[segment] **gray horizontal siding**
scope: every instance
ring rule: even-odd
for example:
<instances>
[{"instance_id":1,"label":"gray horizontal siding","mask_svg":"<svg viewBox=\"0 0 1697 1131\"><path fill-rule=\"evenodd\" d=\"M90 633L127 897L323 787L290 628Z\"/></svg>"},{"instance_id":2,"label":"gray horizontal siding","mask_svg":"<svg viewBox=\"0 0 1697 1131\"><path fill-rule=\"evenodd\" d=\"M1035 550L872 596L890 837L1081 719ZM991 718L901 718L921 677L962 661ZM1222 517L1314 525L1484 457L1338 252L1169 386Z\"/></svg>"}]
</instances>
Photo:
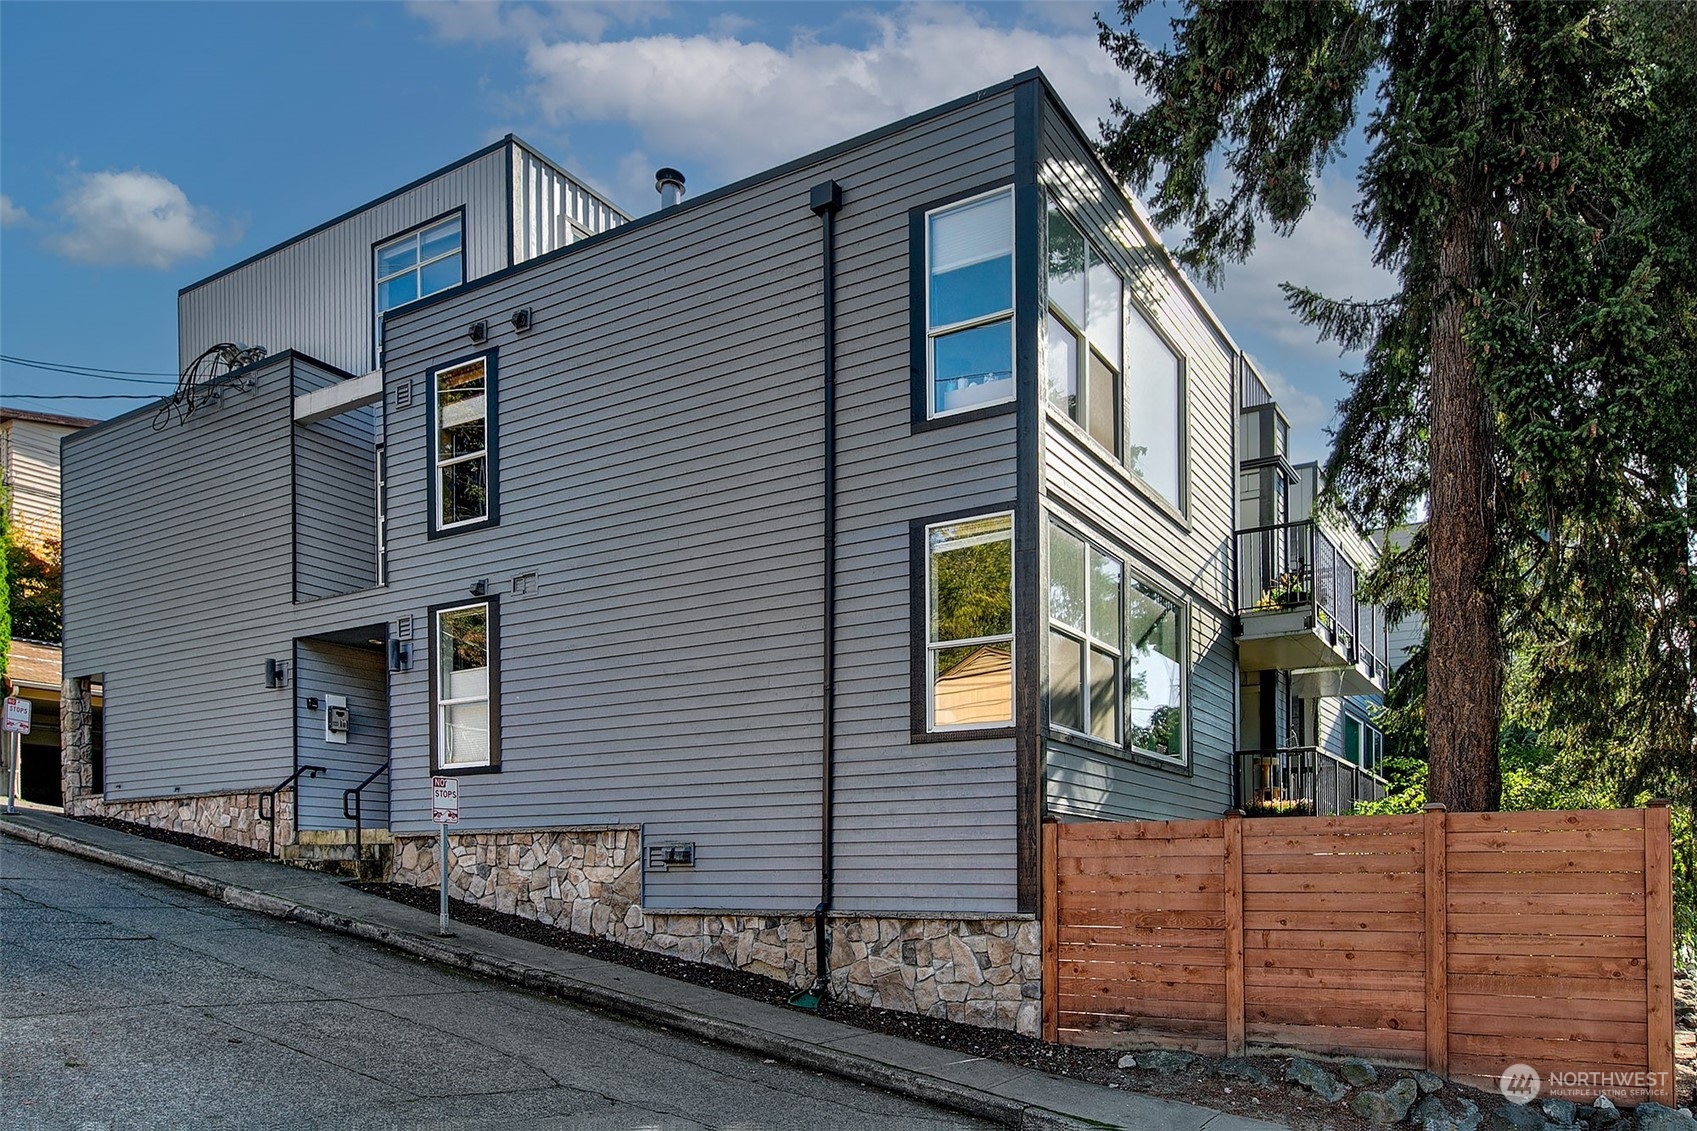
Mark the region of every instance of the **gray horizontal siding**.
<instances>
[{"instance_id":1,"label":"gray horizontal siding","mask_svg":"<svg viewBox=\"0 0 1697 1131\"><path fill-rule=\"evenodd\" d=\"M465 211L463 271L472 280L507 266L510 252L507 154L499 149L178 296L180 366L185 367L203 350L218 342L235 341L266 348L273 354L293 348L353 374L364 373L374 367L373 245L463 206Z\"/></svg>"},{"instance_id":2,"label":"gray horizontal siding","mask_svg":"<svg viewBox=\"0 0 1697 1131\"><path fill-rule=\"evenodd\" d=\"M105 783L108 798L185 795L271 786L288 774L292 755L290 693L264 688L263 661L290 657L290 432L293 426L290 364L282 358L251 373L252 388L226 392L188 419L154 431L151 413L75 436L64 448L66 674L77 676L105 673Z\"/></svg>"},{"instance_id":3,"label":"gray horizontal siding","mask_svg":"<svg viewBox=\"0 0 1697 1131\"><path fill-rule=\"evenodd\" d=\"M309 830L351 829L353 822L343 816L343 791L357 786L388 759L386 661L383 653L320 641L301 640L295 646L296 669L293 692L296 730L296 766L320 765L327 772L298 781L297 827ZM361 818L364 828L385 828L388 822L388 782L381 776L361 793ZM326 695L346 696L351 714L347 743L333 743L325 740ZM309 696L321 699L317 709L307 708Z\"/></svg>"},{"instance_id":4,"label":"gray horizontal siding","mask_svg":"<svg viewBox=\"0 0 1697 1131\"><path fill-rule=\"evenodd\" d=\"M1157 819L1216 816L1230 805L1230 759L1235 746L1237 668L1228 608L1234 501L1233 431L1236 417L1232 351L1121 199L1118 190L1054 106L1045 100L1040 133L1039 182L1081 225L1094 247L1113 261L1128 283L1128 292L1175 345L1185 362L1185 508L1181 522L1068 421L1047 413L1043 439L1046 509L1104 535L1130 552L1130 567L1184 596L1191 609L1191 669L1189 675L1189 774L1153 767L1051 740L1046 758L1046 803L1052 812L1073 817Z\"/></svg>"},{"instance_id":5,"label":"gray horizontal siding","mask_svg":"<svg viewBox=\"0 0 1697 1131\"><path fill-rule=\"evenodd\" d=\"M499 353L500 527L431 541L424 538L424 403L387 413L391 608L418 616L485 577L501 593L516 572L536 571L533 593L501 599L501 772L462 779L462 828L639 822L649 840L694 840L698 866L648 876L644 900L653 906L810 907L818 897L822 541L819 222L807 209L808 188L828 176L844 184L839 273L840 568L838 894L844 908L1009 910L1013 899L1012 747L1004 740L913 746L908 742L908 520L1013 498L1012 418L911 435L908 382L908 208L1012 172L1011 101L1002 98L628 232L390 323L388 380L426 390L430 368L468 352L464 324L489 317ZM395 829L422 832L427 820L428 677L421 647L413 671L393 677ZM514 335L503 315L521 304L534 310L535 329Z\"/></svg>"},{"instance_id":6,"label":"gray horizontal siding","mask_svg":"<svg viewBox=\"0 0 1697 1131\"><path fill-rule=\"evenodd\" d=\"M377 524L376 407L367 406L294 429L293 471L295 519L294 568L296 600L308 600L350 592L377 584ZM295 395L335 384L343 378L305 363L296 363Z\"/></svg>"}]
</instances>

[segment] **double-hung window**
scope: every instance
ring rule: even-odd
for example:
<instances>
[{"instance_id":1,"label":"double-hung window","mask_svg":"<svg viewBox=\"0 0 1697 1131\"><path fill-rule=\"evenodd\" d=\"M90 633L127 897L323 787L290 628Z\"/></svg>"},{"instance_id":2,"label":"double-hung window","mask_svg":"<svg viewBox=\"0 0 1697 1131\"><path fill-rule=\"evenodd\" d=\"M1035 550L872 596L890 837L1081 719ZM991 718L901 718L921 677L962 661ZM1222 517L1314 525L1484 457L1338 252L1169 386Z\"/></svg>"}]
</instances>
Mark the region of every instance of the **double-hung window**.
<instances>
[{"instance_id":1,"label":"double-hung window","mask_svg":"<svg viewBox=\"0 0 1697 1131\"><path fill-rule=\"evenodd\" d=\"M497 622L494 602L482 602L433 610L433 752L435 769L495 768L499 760L497 713Z\"/></svg>"},{"instance_id":2,"label":"double-hung window","mask_svg":"<svg viewBox=\"0 0 1697 1131\"><path fill-rule=\"evenodd\" d=\"M1047 399L1053 411L1072 420L1100 446L1173 506L1182 506L1183 376L1181 359L1134 305L1126 301L1123 278L1065 213L1051 204L1047 216L1046 286L1048 298L1045 361Z\"/></svg>"},{"instance_id":3,"label":"double-hung window","mask_svg":"<svg viewBox=\"0 0 1697 1131\"><path fill-rule=\"evenodd\" d=\"M433 532L441 532L484 524L494 520L492 437L494 433L493 406L493 368L491 355L484 355L434 371L431 382Z\"/></svg>"},{"instance_id":4,"label":"double-hung window","mask_svg":"<svg viewBox=\"0 0 1697 1131\"><path fill-rule=\"evenodd\" d=\"M1119 555L1057 523L1049 531L1049 642L1048 709L1051 728L1148 755L1181 762L1185 759L1186 667L1185 638L1188 626L1185 607L1133 573Z\"/></svg>"},{"instance_id":5,"label":"double-hung window","mask_svg":"<svg viewBox=\"0 0 1697 1131\"><path fill-rule=\"evenodd\" d=\"M925 221L927 417L936 418L1011 401L1016 397L1013 370L1013 198L1011 189L1004 189L926 213Z\"/></svg>"},{"instance_id":6,"label":"double-hung window","mask_svg":"<svg viewBox=\"0 0 1697 1131\"><path fill-rule=\"evenodd\" d=\"M1013 722L1013 526L1010 514L995 514L927 525L924 532L926 617L925 686L928 731L1009 726Z\"/></svg>"},{"instance_id":7,"label":"double-hung window","mask_svg":"<svg viewBox=\"0 0 1697 1131\"><path fill-rule=\"evenodd\" d=\"M375 250L375 303L377 343L380 356L382 316L386 311L463 282L462 222L460 216L456 215L381 244Z\"/></svg>"}]
</instances>

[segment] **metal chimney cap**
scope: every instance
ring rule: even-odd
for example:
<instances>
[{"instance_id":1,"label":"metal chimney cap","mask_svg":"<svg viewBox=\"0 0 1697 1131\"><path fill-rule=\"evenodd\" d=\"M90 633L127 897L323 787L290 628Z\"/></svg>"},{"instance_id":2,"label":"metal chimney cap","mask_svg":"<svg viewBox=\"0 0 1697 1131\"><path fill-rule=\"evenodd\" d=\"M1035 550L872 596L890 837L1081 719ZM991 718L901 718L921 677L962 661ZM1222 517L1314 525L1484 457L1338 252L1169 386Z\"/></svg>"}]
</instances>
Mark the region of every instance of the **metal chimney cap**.
<instances>
[{"instance_id":1,"label":"metal chimney cap","mask_svg":"<svg viewBox=\"0 0 1697 1131\"><path fill-rule=\"evenodd\" d=\"M662 167L656 171L656 191L663 191L668 184L674 185L681 190L685 185L685 176L681 171L670 167Z\"/></svg>"}]
</instances>

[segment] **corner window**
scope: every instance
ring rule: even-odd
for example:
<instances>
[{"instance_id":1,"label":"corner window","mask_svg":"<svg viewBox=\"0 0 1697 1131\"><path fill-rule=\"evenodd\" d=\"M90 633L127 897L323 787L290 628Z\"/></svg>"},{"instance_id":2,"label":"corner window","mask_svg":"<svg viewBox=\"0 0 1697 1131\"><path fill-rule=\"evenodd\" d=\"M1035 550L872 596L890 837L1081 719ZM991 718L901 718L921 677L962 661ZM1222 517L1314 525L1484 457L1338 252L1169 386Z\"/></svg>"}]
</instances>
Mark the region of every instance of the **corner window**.
<instances>
[{"instance_id":1,"label":"corner window","mask_svg":"<svg viewBox=\"0 0 1697 1131\"><path fill-rule=\"evenodd\" d=\"M1013 400L1013 195L1009 188L933 211L925 215L927 416L935 418Z\"/></svg>"},{"instance_id":2,"label":"corner window","mask_svg":"<svg viewBox=\"0 0 1697 1131\"><path fill-rule=\"evenodd\" d=\"M1383 749L1383 735L1377 728L1352 714L1345 714L1344 719L1343 736L1344 758L1349 762L1377 775L1382 773Z\"/></svg>"},{"instance_id":3,"label":"corner window","mask_svg":"<svg viewBox=\"0 0 1697 1131\"><path fill-rule=\"evenodd\" d=\"M491 601L433 610L433 761L436 769L492 768L499 762L495 704L496 642L495 606Z\"/></svg>"},{"instance_id":4,"label":"corner window","mask_svg":"<svg viewBox=\"0 0 1697 1131\"><path fill-rule=\"evenodd\" d=\"M1182 506L1182 361L1137 309L1125 301L1125 287L1119 272L1102 256L1067 215L1051 204L1047 214L1046 280L1048 301L1045 359L1047 397L1051 410L1075 422L1092 440L1174 506Z\"/></svg>"},{"instance_id":5,"label":"corner window","mask_svg":"<svg viewBox=\"0 0 1697 1131\"><path fill-rule=\"evenodd\" d=\"M431 377L432 485L432 532L440 532L483 524L494 520L493 479L493 358L484 355L434 371Z\"/></svg>"},{"instance_id":6,"label":"corner window","mask_svg":"<svg viewBox=\"0 0 1697 1131\"><path fill-rule=\"evenodd\" d=\"M926 643L925 674L928 731L1008 726L1013 722L1013 527L1011 515L1001 514L933 524L925 528Z\"/></svg>"},{"instance_id":7,"label":"corner window","mask_svg":"<svg viewBox=\"0 0 1697 1131\"><path fill-rule=\"evenodd\" d=\"M1054 728L1156 757L1185 760L1185 640L1187 620L1184 606L1133 574L1119 555L1059 525L1051 525L1049 539L1049 670L1047 695L1050 726Z\"/></svg>"},{"instance_id":8,"label":"corner window","mask_svg":"<svg viewBox=\"0 0 1697 1131\"><path fill-rule=\"evenodd\" d=\"M462 220L455 216L379 245L375 250L375 306L379 356L381 352L381 325L384 312L463 282Z\"/></svg>"}]
</instances>

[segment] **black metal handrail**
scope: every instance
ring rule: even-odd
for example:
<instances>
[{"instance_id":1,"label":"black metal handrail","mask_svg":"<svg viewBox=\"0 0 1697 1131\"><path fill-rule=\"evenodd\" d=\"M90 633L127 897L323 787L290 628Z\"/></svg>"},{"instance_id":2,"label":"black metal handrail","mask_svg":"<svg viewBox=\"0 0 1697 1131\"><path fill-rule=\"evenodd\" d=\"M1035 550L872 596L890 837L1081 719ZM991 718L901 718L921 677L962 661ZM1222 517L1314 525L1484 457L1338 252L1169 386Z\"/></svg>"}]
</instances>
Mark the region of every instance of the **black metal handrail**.
<instances>
[{"instance_id":1,"label":"black metal handrail","mask_svg":"<svg viewBox=\"0 0 1697 1131\"><path fill-rule=\"evenodd\" d=\"M357 785L343 791L342 805L344 817L354 822L356 853L356 859L362 850L362 792L390 769L390 764L388 759Z\"/></svg>"},{"instance_id":2,"label":"black metal handrail","mask_svg":"<svg viewBox=\"0 0 1697 1131\"><path fill-rule=\"evenodd\" d=\"M259 794L258 807L258 818L269 823L270 851L271 856L276 856L276 799L278 794L293 784L304 774L310 777L315 777L321 773L327 773L326 767L307 765L298 768L287 778L272 790ZM269 808L266 801L270 802Z\"/></svg>"},{"instance_id":3,"label":"black metal handrail","mask_svg":"<svg viewBox=\"0 0 1697 1131\"><path fill-rule=\"evenodd\" d=\"M1363 665L1374 678L1384 679L1388 665L1388 626L1382 609L1358 597L1359 571L1312 519L1247 528L1235 532L1233 565L1236 576L1236 612L1240 615L1272 611L1309 610L1315 626L1325 631L1351 663Z\"/></svg>"}]
</instances>

